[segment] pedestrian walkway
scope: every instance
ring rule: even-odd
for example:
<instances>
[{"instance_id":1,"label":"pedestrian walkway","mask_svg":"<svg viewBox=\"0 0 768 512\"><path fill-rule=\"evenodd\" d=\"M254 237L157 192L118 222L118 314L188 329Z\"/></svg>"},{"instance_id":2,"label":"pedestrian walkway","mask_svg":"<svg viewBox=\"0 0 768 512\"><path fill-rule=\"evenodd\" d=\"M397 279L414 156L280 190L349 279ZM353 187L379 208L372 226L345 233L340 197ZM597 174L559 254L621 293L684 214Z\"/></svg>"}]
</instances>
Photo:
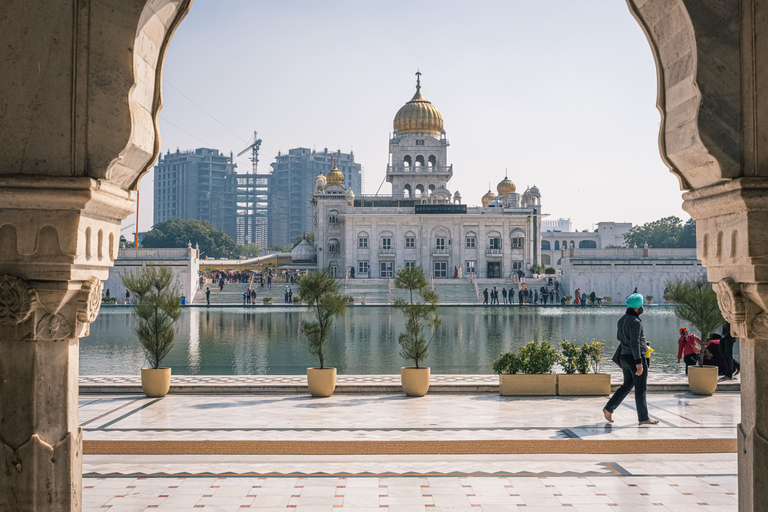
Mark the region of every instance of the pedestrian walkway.
<instances>
[{"instance_id":1,"label":"pedestrian walkway","mask_svg":"<svg viewBox=\"0 0 768 512\"><path fill-rule=\"evenodd\" d=\"M306 393L307 387L306 375L173 375L171 383L171 393L302 393ZM430 393L499 393L498 376L494 374L432 374L430 381ZM338 375L336 393L342 393L397 393L401 393L400 375L385 374L383 375ZM141 375L80 375L80 393L141 393ZM648 383L648 392L688 392L687 376L683 374L665 374L651 371ZM740 380L718 382L718 392L731 392L740 390ZM613 390L621 385L622 377L615 373L612 377Z\"/></svg>"},{"instance_id":2,"label":"pedestrian walkway","mask_svg":"<svg viewBox=\"0 0 768 512\"><path fill-rule=\"evenodd\" d=\"M84 511L185 511L288 510L309 512L345 510L359 512L386 509L392 512L554 511L566 507L578 511L737 511L736 425L739 420L739 394L725 392L707 398L677 393L657 393L649 396L650 413L661 423L652 427L638 425L632 401L626 401L615 413L616 423L610 426L602 418L603 397L568 398L564 397L514 398L495 395L437 394L413 399L400 395L350 394L321 399L294 395L242 395L168 396L161 399L132 395L81 395L80 418L84 439ZM592 446L597 452L562 453L566 447Z\"/></svg>"}]
</instances>

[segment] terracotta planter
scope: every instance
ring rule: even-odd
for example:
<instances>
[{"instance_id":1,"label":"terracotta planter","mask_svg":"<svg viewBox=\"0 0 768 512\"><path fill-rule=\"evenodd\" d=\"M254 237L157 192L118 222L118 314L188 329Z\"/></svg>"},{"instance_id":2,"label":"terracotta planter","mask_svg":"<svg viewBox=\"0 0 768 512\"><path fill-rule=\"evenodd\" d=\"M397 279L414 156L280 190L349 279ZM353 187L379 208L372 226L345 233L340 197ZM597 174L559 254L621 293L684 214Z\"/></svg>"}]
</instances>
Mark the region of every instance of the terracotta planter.
<instances>
[{"instance_id":1,"label":"terracotta planter","mask_svg":"<svg viewBox=\"0 0 768 512\"><path fill-rule=\"evenodd\" d=\"M712 395L715 391L717 387L718 377L718 367L714 366L705 366L701 367L697 366L688 366L688 372L689 388L694 394L701 395Z\"/></svg>"},{"instance_id":2,"label":"terracotta planter","mask_svg":"<svg viewBox=\"0 0 768 512\"><path fill-rule=\"evenodd\" d=\"M366 303L367 305L366 300L361 300L361 305L366 305Z\"/></svg>"},{"instance_id":3,"label":"terracotta planter","mask_svg":"<svg viewBox=\"0 0 768 512\"><path fill-rule=\"evenodd\" d=\"M557 394L563 396L582 396L586 395L599 396L606 396L611 394L611 381L610 374L557 374Z\"/></svg>"},{"instance_id":4,"label":"terracotta planter","mask_svg":"<svg viewBox=\"0 0 768 512\"><path fill-rule=\"evenodd\" d=\"M307 368L307 380L310 393L313 397L328 397L332 395L335 389L337 372L336 368Z\"/></svg>"},{"instance_id":5,"label":"terracotta planter","mask_svg":"<svg viewBox=\"0 0 768 512\"><path fill-rule=\"evenodd\" d=\"M500 395L509 396L532 396L551 395L553 396L557 394L557 374L499 374L499 389Z\"/></svg>"},{"instance_id":6,"label":"terracotta planter","mask_svg":"<svg viewBox=\"0 0 768 512\"><path fill-rule=\"evenodd\" d=\"M401 367L401 383L403 390L407 396L419 397L424 396L428 392L430 381L430 367Z\"/></svg>"},{"instance_id":7,"label":"terracotta planter","mask_svg":"<svg viewBox=\"0 0 768 512\"><path fill-rule=\"evenodd\" d=\"M141 373L142 389L146 396L151 397L161 397L166 396L170 388L171 372L171 368L160 368L156 369L148 368L142 368Z\"/></svg>"}]
</instances>

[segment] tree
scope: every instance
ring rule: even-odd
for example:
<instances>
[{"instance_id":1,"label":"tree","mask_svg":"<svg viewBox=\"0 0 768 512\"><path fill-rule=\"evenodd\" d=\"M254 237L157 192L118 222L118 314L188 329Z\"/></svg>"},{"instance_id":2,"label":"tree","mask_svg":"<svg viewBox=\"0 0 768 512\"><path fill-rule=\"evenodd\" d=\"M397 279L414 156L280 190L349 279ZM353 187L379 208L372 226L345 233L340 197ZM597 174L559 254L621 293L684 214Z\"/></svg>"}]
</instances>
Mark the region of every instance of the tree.
<instances>
[{"instance_id":1,"label":"tree","mask_svg":"<svg viewBox=\"0 0 768 512\"><path fill-rule=\"evenodd\" d=\"M683 226L683 221L679 218L675 216L670 216L662 219L637 226L632 227L628 232L624 234L624 239L626 247L642 247L647 243L649 247L658 248L691 248L696 246L695 221L690 218Z\"/></svg>"},{"instance_id":2,"label":"tree","mask_svg":"<svg viewBox=\"0 0 768 512\"><path fill-rule=\"evenodd\" d=\"M429 289L421 267L398 269L394 282L395 287L399 289L408 290L410 299L406 301L398 298L393 305L404 313L406 319L405 332L399 335L398 340L401 347L400 354L404 359L413 360L416 368L419 368L419 362L424 360L427 356L429 347L437 330L442 323L438 315L438 296L434 291ZM431 329L431 334L428 341L423 334L427 328ZM420 301L414 301L414 290L421 297Z\"/></svg>"},{"instance_id":3,"label":"tree","mask_svg":"<svg viewBox=\"0 0 768 512\"><path fill-rule=\"evenodd\" d=\"M320 370L324 368L326 349L326 344L333 322L333 317L344 314L346 307L346 300L338 293L339 281L331 276L329 269L325 269L299 278L299 294L302 301L306 301L315 317L315 321L301 321L301 331L308 339L310 353L317 358Z\"/></svg>"},{"instance_id":4,"label":"tree","mask_svg":"<svg viewBox=\"0 0 768 512\"><path fill-rule=\"evenodd\" d=\"M175 218L156 224L152 228L144 237L142 246L149 248L186 248L190 242L193 245L199 244L201 255L216 259L238 257L237 245L227 234L213 227L209 222L190 219L183 219Z\"/></svg>"},{"instance_id":5,"label":"tree","mask_svg":"<svg viewBox=\"0 0 768 512\"><path fill-rule=\"evenodd\" d=\"M142 270L123 274L121 279L125 287L131 291L135 297L135 306L132 311L136 323L134 327L134 331L142 345L147 361L152 369L158 369L162 360L167 356L174 344L177 329L175 325L181 314L181 301L177 287L173 283L173 275L171 269L167 267L159 267L149 266Z\"/></svg>"},{"instance_id":6,"label":"tree","mask_svg":"<svg viewBox=\"0 0 768 512\"><path fill-rule=\"evenodd\" d=\"M274 243L269 246L267 250L270 251L284 253L289 253L292 251L292 247L280 244Z\"/></svg>"},{"instance_id":7,"label":"tree","mask_svg":"<svg viewBox=\"0 0 768 512\"><path fill-rule=\"evenodd\" d=\"M710 334L725 323L718 305L717 296L705 276L688 279L680 278L667 281L664 297L665 301L676 302L675 313L677 317L689 323L698 330L700 337L701 350L699 354L699 366L703 365L703 350Z\"/></svg>"},{"instance_id":8,"label":"tree","mask_svg":"<svg viewBox=\"0 0 768 512\"><path fill-rule=\"evenodd\" d=\"M261 246L255 243L247 243L249 244L237 245L237 252L240 257L251 258L255 258L259 256L261 252Z\"/></svg>"},{"instance_id":9,"label":"tree","mask_svg":"<svg viewBox=\"0 0 768 512\"><path fill-rule=\"evenodd\" d=\"M695 220L691 218L683 224L683 230L681 234L679 242L678 247L683 248L696 248L696 224Z\"/></svg>"},{"instance_id":10,"label":"tree","mask_svg":"<svg viewBox=\"0 0 768 512\"><path fill-rule=\"evenodd\" d=\"M294 240L292 244L292 248L294 248L301 243L302 240L306 240L310 245L314 246L315 240L314 232L309 232L302 235L298 235ZM291 251L286 251L289 252Z\"/></svg>"}]
</instances>

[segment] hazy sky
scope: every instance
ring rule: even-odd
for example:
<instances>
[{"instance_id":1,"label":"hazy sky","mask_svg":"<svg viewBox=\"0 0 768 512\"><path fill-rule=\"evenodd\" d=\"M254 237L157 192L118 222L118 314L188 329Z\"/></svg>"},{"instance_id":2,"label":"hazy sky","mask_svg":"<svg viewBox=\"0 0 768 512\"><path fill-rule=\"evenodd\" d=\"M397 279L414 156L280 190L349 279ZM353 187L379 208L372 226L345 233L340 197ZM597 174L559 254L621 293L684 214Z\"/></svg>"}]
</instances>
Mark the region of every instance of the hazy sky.
<instances>
[{"instance_id":1,"label":"hazy sky","mask_svg":"<svg viewBox=\"0 0 768 512\"><path fill-rule=\"evenodd\" d=\"M419 0L378 2L354 0L314 1L196 0L170 45L165 65L164 106L160 116L162 151L211 147L237 154L257 129L262 142L259 171L268 172L278 151L298 147L352 151L365 170L364 193L375 193L384 178L393 116L413 96L416 70L421 69L424 96L440 110L449 142L448 161L454 165L454 176L447 188L460 191L465 204L478 205L490 182L493 192L507 169L519 192L535 184L541 189L543 209L553 219L569 217L579 231L601 221L642 223L673 214L685 219L677 180L664 166L658 152L659 115L656 106L656 74L650 47L623 0ZM152 227L152 172L141 181L141 231ZM251 169L247 154L237 159L239 173ZM389 193L388 183L380 191Z\"/></svg>"}]
</instances>

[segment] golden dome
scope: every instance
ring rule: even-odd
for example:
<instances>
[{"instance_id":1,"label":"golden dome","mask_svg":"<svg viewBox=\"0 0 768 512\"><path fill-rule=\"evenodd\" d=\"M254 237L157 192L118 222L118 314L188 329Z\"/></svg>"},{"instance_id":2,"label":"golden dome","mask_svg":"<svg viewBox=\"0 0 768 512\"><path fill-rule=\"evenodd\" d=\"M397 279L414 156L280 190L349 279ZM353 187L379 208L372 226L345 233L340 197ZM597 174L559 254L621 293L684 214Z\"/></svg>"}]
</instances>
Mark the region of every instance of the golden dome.
<instances>
[{"instance_id":1,"label":"golden dome","mask_svg":"<svg viewBox=\"0 0 768 512\"><path fill-rule=\"evenodd\" d=\"M487 207L489 202L489 201L494 200L496 199L496 195L494 195L490 189L489 190L482 198L482 203L483 207Z\"/></svg>"},{"instance_id":2,"label":"golden dome","mask_svg":"<svg viewBox=\"0 0 768 512\"><path fill-rule=\"evenodd\" d=\"M326 177L321 173L316 177L316 181L318 179L322 179L323 182L326 182Z\"/></svg>"},{"instance_id":3,"label":"golden dome","mask_svg":"<svg viewBox=\"0 0 768 512\"><path fill-rule=\"evenodd\" d=\"M338 169L335 163L333 169L327 174L326 179L326 184L344 184L344 176L342 172Z\"/></svg>"},{"instance_id":4,"label":"golden dome","mask_svg":"<svg viewBox=\"0 0 768 512\"><path fill-rule=\"evenodd\" d=\"M413 98L398 111L393 122L393 127L397 130L399 135L417 133L440 135L443 128L443 120L441 115L437 108L424 98L420 91L420 73L417 72L417 90Z\"/></svg>"},{"instance_id":5,"label":"golden dome","mask_svg":"<svg viewBox=\"0 0 768 512\"><path fill-rule=\"evenodd\" d=\"M516 187L514 183L506 177L497 185L497 191L500 196L516 192Z\"/></svg>"}]
</instances>

